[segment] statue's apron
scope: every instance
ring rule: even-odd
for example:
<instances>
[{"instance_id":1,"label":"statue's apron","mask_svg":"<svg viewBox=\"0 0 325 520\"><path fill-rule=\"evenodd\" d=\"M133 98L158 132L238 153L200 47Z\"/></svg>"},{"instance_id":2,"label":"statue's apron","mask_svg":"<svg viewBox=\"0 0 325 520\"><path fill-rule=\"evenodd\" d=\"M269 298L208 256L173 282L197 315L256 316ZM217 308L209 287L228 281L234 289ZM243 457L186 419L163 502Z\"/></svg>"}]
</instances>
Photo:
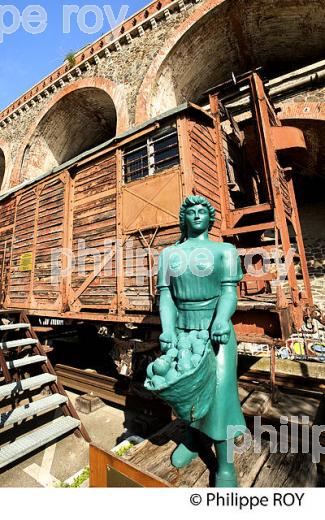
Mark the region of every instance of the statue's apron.
<instances>
[{"instance_id":1,"label":"statue's apron","mask_svg":"<svg viewBox=\"0 0 325 520\"><path fill-rule=\"evenodd\" d=\"M227 344L213 344L216 362L216 388L208 414L203 418L190 424L191 426L201 431L216 441L230 439L242 434L246 431L245 419L241 410L240 402L238 393L237 376L237 344L234 329L231 322L231 333ZM178 331L201 330L210 330L215 313L219 297L210 300L195 302L178 302L178 308L177 327Z\"/></svg>"}]
</instances>

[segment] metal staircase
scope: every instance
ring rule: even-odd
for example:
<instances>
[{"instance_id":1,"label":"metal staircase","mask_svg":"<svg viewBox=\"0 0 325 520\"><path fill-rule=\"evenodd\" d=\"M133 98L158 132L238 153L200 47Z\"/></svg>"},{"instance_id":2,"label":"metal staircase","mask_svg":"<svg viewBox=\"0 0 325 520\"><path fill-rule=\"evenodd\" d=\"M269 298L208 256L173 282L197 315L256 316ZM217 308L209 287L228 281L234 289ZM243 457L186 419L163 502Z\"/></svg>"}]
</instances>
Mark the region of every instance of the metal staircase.
<instances>
[{"instance_id":1,"label":"metal staircase","mask_svg":"<svg viewBox=\"0 0 325 520\"><path fill-rule=\"evenodd\" d=\"M0 311L0 469L5 467L33 452L72 432L90 442L88 434L83 426L62 385L58 382L56 374L25 313L21 311Z\"/></svg>"}]
</instances>

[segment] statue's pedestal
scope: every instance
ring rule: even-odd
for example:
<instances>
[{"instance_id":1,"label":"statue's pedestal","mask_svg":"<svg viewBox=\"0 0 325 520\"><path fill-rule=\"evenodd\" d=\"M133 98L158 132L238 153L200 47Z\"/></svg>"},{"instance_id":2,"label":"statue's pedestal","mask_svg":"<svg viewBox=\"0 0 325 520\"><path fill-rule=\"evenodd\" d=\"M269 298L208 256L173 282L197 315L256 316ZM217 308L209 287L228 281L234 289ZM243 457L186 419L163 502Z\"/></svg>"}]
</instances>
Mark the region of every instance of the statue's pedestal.
<instances>
[{"instance_id":1,"label":"statue's pedestal","mask_svg":"<svg viewBox=\"0 0 325 520\"><path fill-rule=\"evenodd\" d=\"M122 457L117 457L111 453L107 453L95 446L90 446L90 466L91 472L90 483L91 487L209 487L214 480L215 462L214 453L208 443L204 443L201 455L185 468L178 470L171 465L170 458L173 451L182 438L184 431L183 425L178 421L174 421L149 439L134 447ZM270 441L263 438L261 447L257 449L252 446L249 450L242 454L235 456L239 487L315 487L317 482L317 467L312 463L310 454L292 454L270 453Z\"/></svg>"}]
</instances>

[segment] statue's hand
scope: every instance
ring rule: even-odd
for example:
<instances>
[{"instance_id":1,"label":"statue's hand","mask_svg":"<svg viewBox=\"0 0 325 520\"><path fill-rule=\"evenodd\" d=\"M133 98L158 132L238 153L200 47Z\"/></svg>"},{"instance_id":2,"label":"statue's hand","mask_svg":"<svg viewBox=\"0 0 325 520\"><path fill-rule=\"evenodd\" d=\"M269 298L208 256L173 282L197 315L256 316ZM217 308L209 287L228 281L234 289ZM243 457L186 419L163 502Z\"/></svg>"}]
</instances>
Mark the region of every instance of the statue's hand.
<instances>
[{"instance_id":1,"label":"statue's hand","mask_svg":"<svg viewBox=\"0 0 325 520\"><path fill-rule=\"evenodd\" d=\"M172 331L170 332L164 332L160 335L159 339L162 352L166 352L171 348L175 347L177 344L177 337L176 332Z\"/></svg>"},{"instance_id":2,"label":"statue's hand","mask_svg":"<svg viewBox=\"0 0 325 520\"><path fill-rule=\"evenodd\" d=\"M224 321L216 319L213 324L212 326L211 333L211 337L213 341L218 343L225 344L229 341L230 334L231 330L229 321Z\"/></svg>"}]
</instances>

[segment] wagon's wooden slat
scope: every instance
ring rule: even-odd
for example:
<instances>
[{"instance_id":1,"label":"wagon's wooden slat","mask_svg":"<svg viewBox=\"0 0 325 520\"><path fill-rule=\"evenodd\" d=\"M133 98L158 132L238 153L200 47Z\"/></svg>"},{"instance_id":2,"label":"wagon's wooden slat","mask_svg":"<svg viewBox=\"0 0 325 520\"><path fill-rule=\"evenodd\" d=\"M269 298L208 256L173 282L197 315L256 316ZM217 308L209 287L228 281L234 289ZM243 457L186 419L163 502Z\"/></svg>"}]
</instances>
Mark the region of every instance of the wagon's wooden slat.
<instances>
[{"instance_id":1,"label":"wagon's wooden slat","mask_svg":"<svg viewBox=\"0 0 325 520\"><path fill-rule=\"evenodd\" d=\"M207 177L213 182L215 182L216 178L216 165L205 159L205 158L202 154L200 155L196 154L196 152L193 152L193 168L197 167L201 169L199 170L205 171Z\"/></svg>"},{"instance_id":2,"label":"wagon's wooden slat","mask_svg":"<svg viewBox=\"0 0 325 520\"><path fill-rule=\"evenodd\" d=\"M213 164L211 165L215 165L216 161L215 160L215 153L214 148L211 144L211 146L205 145L204 141L198 142L193 134L191 144L193 153L198 156L202 155L206 158L207 162Z\"/></svg>"}]
</instances>

